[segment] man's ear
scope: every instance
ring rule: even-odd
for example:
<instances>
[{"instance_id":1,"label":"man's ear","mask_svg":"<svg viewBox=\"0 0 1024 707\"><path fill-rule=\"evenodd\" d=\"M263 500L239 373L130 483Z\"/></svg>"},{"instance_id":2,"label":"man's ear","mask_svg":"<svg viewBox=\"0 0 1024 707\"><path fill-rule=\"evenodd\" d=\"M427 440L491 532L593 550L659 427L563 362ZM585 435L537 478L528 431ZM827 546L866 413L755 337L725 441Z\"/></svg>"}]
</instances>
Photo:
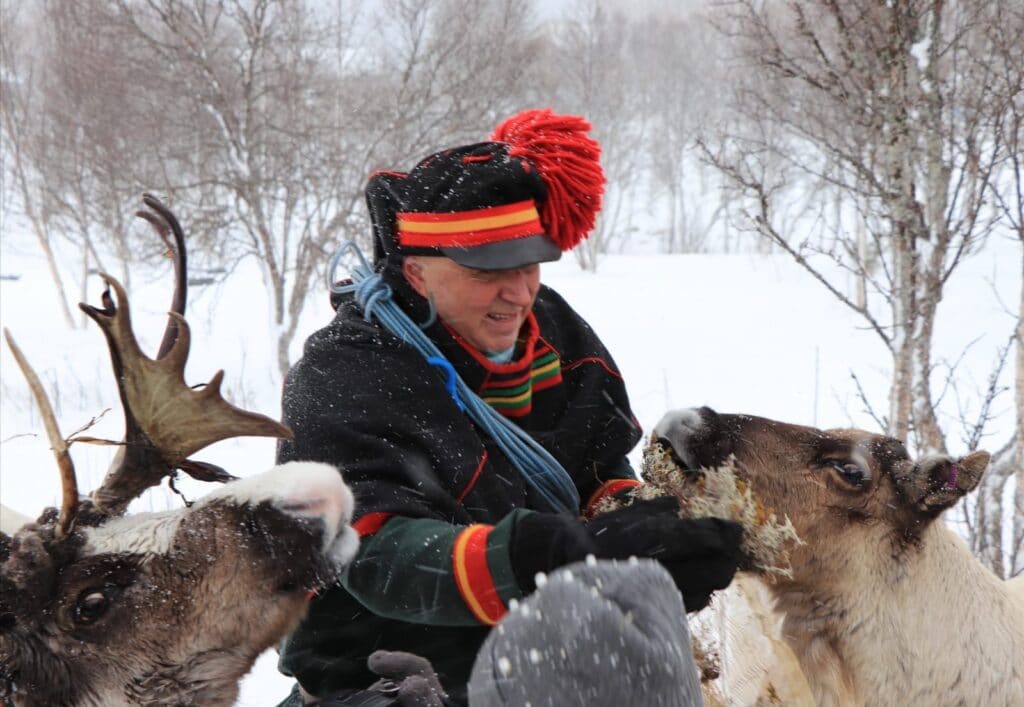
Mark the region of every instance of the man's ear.
<instances>
[{"instance_id":1,"label":"man's ear","mask_svg":"<svg viewBox=\"0 0 1024 707\"><path fill-rule=\"evenodd\" d=\"M407 256L402 263L402 271L406 280L416 293L425 298L429 298L429 292L423 271L423 264L419 259L414 256Z\"/></svg>"}]
</instances>

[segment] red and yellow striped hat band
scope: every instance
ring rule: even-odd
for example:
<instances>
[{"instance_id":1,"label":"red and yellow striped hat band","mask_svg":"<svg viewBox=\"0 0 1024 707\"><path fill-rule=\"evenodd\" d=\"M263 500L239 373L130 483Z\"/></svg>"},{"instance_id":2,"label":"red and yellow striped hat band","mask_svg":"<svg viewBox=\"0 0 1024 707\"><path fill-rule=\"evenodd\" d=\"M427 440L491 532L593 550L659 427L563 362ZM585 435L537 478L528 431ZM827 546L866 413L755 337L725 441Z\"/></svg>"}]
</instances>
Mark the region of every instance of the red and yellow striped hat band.
<instances>
[{"instance_id":1,"label":"red and yellow striped hat band","mask_svg":"<svg viewBox=\"0 0 1024 707\"><path fill-rule=\"evenodd\" d=\"M401 247L472 247L544 233L535 202L531 199L499 206L449 213L397 212L398 241Z\"/></svg>"}]
</instances>

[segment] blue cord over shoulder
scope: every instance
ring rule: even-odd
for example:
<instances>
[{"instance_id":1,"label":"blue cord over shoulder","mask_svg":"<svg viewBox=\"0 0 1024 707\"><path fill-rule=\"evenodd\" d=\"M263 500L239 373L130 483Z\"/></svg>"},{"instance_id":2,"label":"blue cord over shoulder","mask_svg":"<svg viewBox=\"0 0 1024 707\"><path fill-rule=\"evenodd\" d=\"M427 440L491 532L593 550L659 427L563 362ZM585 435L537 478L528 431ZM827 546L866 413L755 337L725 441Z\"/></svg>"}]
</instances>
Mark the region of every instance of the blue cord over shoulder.
<instances>
[{"instance_id":1,"label":"blue cord over shoulder","mask_svg":"<svg viewBox=\"0 0 1024 707\"><path fill-rule=\"evenodd\" d=\"M456 405L492 437L523 477L554 510L578 514L580 507L579 493L569 474L549 452L523 430L501 415L471 390L436 346L394 301L391 290L380 274L374 271L355 242L348 241L333 255L328 271L328 287L335 293L353 293L367 321L376 318L384 327L417 350L431 364L441 369L445 376L445 384ZM346 254L355 258L348 268L353 282L343 285L336 284L335 272ZM435 315L431 299L431 317L423 328L431 324Z\"/></svg>"}]
</instances>

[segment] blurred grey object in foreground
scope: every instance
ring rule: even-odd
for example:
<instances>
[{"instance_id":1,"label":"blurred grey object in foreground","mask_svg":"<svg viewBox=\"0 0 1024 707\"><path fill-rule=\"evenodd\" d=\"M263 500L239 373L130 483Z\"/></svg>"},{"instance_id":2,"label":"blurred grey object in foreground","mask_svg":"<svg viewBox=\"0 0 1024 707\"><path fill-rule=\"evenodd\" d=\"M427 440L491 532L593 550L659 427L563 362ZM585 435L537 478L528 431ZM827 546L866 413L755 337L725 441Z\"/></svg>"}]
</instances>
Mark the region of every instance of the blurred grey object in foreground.
<instances>
[{"instance_id":1,"label":"blurred grey object in foreground","mask_svg":"<svg viewBox=\"0 0 1024 707\"><path fill-rule=\"evenodd\" d=\"M626 705L689 707L703 704L682 599L669 574L655 560L591 561L566 566L538 583L538 590L512 610L490 634L477 657L468 689L471 707L503 707L529 704L533 707L619 707Z\"/></svg>"}]
</instances>

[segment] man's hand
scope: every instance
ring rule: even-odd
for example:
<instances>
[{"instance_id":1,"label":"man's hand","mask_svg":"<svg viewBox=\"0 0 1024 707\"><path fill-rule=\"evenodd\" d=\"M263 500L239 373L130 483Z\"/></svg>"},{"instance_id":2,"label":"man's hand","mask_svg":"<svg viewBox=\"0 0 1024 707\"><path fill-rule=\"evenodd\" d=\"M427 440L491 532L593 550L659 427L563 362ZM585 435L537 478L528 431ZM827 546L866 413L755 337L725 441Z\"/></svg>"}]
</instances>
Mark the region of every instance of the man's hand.
<instances>
[{"instance_id":1,"label":"man's hand","mask_svg":"<svg viewBox=\"0 0 1024 707\"><path fill-rule=\"evenodd\" d=\"M726 587L734 575L741 558L740 544L743 529L734 522L716 518L680 519L678 501L670 496L651 500L639 501L584 522L564 515L545 513L531 513L518 520L511 539L510 557L515 576L525 591L533 591L535 575L584 558L589 554L608 559L626 559L632 556L656 559L669 572L683 596L687 611L696 611L706 607L713 591Z\"/></svg>"},{"instance_id":2,"label":"man's hand","mask_svg":"<svg viewBox=\"0 0 1024 707\"><path fill-rule=\"evenodd\" d=\"M712 591L725 588L731 581L741 560L742 527L735 522L717 518L683 519L678 517L679 505L675 498L667 496L645 501L637 501L628 506L597 516L585 524L596 546L596 557L622 560L631 556L646 557L658 560L672 576L683 597L687 612L697 611L708 605Z\"/></svg>"}]
</instances>

